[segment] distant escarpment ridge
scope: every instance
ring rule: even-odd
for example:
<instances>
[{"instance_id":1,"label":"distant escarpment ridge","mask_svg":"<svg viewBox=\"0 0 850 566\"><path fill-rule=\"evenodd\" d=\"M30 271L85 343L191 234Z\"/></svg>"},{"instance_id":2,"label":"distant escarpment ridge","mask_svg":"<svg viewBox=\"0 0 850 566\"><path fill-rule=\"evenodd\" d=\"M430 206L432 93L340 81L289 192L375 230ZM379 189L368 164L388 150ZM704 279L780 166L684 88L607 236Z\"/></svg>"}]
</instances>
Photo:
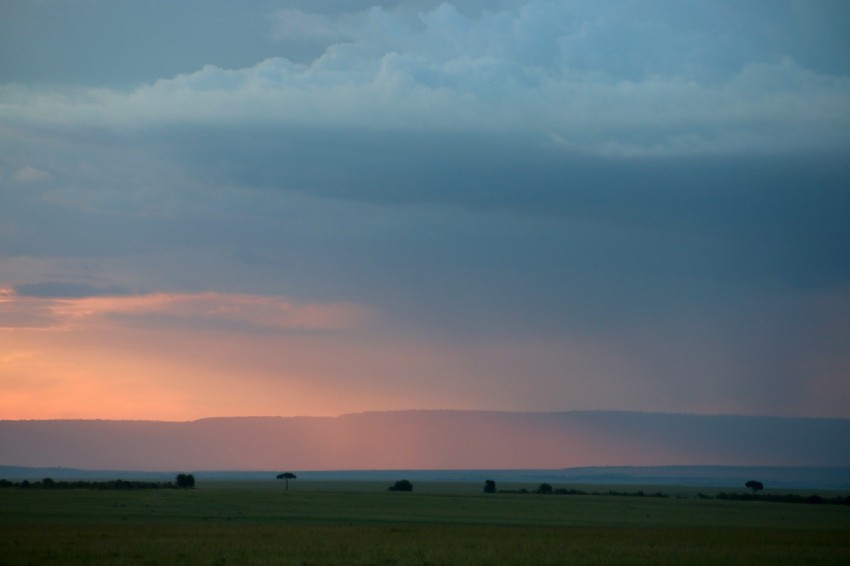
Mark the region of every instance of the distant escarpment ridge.
<instances>
[{"instance_id":1,"label":"distant escarpment ridge","mask_svg":"<svg viewBox=\"0 0 850 566\"><path fill-rule=\"evenodd\" d=\"M0 420L0 465L15 466L149 471L164 470L546 470L595 466L745 466L850 467L850 419L824 419L595 411L548 412L436 411L371 412L330 417L223 417L184 422L85 420Z\"/></svg>"}]
</instances>

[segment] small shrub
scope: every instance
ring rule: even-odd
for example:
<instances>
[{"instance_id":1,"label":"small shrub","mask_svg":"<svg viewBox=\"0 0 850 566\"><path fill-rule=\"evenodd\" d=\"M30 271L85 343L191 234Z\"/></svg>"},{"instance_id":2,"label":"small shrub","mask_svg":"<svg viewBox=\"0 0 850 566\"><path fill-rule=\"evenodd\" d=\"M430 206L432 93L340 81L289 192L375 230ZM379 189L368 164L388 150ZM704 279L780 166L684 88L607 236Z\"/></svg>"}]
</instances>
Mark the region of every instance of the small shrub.
<instances>
[{"instance_id":1,"label":"small shrub","mask_svg":"<svg viewBox=\"0 0 850 566\"><path fill-rule=\"evenodd\" d=\"M405 479L406 480L400 480L388 488L389 491L403 491L408 492L413 491L413 486L411 482Z\"/></svg>"}]
</instances>

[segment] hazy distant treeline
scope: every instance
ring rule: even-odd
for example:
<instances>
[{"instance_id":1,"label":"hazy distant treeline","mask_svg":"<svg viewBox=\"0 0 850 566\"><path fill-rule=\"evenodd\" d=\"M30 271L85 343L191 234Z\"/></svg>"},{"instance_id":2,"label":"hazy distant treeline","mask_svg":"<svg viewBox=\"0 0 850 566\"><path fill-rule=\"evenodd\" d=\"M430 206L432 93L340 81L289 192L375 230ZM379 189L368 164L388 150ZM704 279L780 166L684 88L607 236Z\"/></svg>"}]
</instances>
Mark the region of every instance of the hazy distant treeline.
<instances>
[{"instance_id":1,"label":"hazy distant treeline","mask_svg":"<svg viewBox=\"0 0 850 566\"><path fill-rule=\"evenodd\" d=\"M174 482L131 481L124 480L96 481L55 481L49 477L42 480L31 482L26 480L15 482L4 479L0 479L0 488L41 489L83 489L116 490L159 489L170 489L179 487Z\"/></svg>"},{"instance_id":2,"label":"hazy distant treeline","mask_svg":"<svg viewBox=\"0 0 850 566\"><path fill-rule=\"evenodd\" d=\"M828 504L850 505L850 496L823 497L819 495L779 494L749 494L721 492L715 496L699 493L695 496L699 499L713 499L749 501L759 501L789 503ZM670 496L660 491L647 493L642 490L632 492L611 490L605 491L593 491L589 492L571 488L553 488L549 483L542 483L539 487L533 490L525 489L503 489L495 490L495 484L493 484L491 493L522 494L586 495L598 496L602 495L613 496L666 498ZM676 498L682 498L682 495L677 495ZM489 488L485 487L485 493Z\"/></svg>"},{"instance_id":3,"label":"hazy distant treeline","mask_svg":"<svg viewBox=\"0 0 850 566\"><path fill-rule=\"evenodd\" d=\"M603 492L595 491L589 492L572 488L554 488L550 483L542 483L538 488L531 490L525 488L517 489L500 489L495 491L499 493L516 494L527 494L531 493L542 494L569 495L592 495L596 496L603 495L619 496L652 497L665 498L669 496L660 491L647 494L642 490L632 492L609 490Z\"/></svg>"},{"instance_id":4,"label":"hazy distant treeline","mask_svg":"<svg viewBox=\"0 0 850 566\"><path fill-rule=\"evenodd\" d=\"M786 503L830 504L850 505L850 496L823 497L818 495L780 494L754 494L726 493L722 492L716 495L716 499L751 501L762 501ZM705 496L702 498L710 498L710 496Z\"/></svg>"}]
</instances>

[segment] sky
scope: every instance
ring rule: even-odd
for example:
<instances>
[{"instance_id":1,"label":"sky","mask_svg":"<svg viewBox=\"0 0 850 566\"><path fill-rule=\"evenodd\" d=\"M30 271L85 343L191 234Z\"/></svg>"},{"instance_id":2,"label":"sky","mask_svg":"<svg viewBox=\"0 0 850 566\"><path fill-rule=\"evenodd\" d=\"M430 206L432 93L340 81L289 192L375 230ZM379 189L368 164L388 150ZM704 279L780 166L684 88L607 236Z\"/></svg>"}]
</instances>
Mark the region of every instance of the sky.
<instances>
[{"instance_id":1,"label":"sky","mask_svg":"<svg viewBox=\"0 0 850 566\"><path fill-rule=\"evenodd\" d=\"M850 418L850 4L840 0L587 1L273 0L4 0L0 6L0 419L190 419L235 415L326 416L370 410L447 409L526 411L601 410Z\"/></svg>"}]
</instances>

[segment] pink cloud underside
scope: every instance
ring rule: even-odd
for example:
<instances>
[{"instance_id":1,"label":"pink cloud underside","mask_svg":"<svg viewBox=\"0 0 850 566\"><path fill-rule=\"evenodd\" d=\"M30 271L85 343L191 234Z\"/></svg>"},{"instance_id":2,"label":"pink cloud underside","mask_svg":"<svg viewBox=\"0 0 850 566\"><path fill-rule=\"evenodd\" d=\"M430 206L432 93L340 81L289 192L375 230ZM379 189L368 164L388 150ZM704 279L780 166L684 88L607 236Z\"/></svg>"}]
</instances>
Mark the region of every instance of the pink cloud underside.
<instances>
[{"instance_id":1,"label":"pink cloud underside","mask_svg":"<svg viewBox=\"0 0 850 566\"><path fill-rule=\"evenodd\" d=\"M368 308L348 303L315 303L299 304L278 296L270 296L208 292L200 293L159 293L124 296L106 296L75 298L53 298L22 296L9 289L0 290L0 329L37 328L60 330L82 326L131 324L148 316L164 316L170 325L201 327L208 323L210 328L226 328L226 323L249 325L265 329L338 330L355 327L365 322L369 313Z\"/></svg>"}]
</instances>

